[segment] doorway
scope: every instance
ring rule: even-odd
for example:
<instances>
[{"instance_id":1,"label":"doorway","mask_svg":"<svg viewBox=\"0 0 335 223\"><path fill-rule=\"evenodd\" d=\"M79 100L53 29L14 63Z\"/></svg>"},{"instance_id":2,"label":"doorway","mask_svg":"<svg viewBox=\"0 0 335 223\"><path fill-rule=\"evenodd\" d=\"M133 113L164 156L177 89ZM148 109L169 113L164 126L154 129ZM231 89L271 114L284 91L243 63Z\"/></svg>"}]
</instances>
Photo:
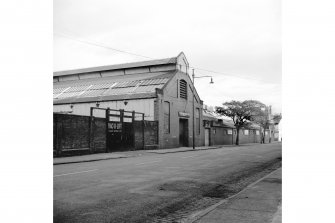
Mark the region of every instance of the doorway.
<instances>
[{"instance_id":1,"label":"doorway","mask_svg":"<svg viewBox=\"0 0 335 223\"><path fill-rule=\"evenodd\" d=\"M206 128L205 131L205 146L209 146L210 142L209 144L210 141L210 137L209 139L210 135L209 136L210 129Z\"/></svg>"},{"instance_id":2,"label":"doorway","mask_svg":"<svg viewBox=\"0 0 335 223\"><path fill-rule=\"evenodd\" d=\"M188 147L188 119L179 119L179 146L182 147Z\"/></svg>"}]
</instances>

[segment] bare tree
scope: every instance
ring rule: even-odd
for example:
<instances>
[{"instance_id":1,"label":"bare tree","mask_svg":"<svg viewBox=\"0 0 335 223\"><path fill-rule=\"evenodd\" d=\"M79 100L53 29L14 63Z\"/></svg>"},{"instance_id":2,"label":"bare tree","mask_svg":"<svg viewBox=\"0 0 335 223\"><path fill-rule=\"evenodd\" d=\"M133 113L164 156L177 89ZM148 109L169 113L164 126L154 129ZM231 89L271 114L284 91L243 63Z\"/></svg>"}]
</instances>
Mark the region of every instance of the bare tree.
<instances>
[{"instance_id":1,"label":"bare tree","mask_svg":"<svg viewBox=\"0 0 335 223\"><path fill-rule=\"evenodd\" d=\"M246 127L250 125L250 121L253 121L257 115L258 116L261 112L261 108L266 106L264 104L258 101L254 100L239 101L231 100L233 101L223 103L223 107L216 107L216 112L232 119L236 128L237 132L236 140L235 144L239 146L239 130L244 127Z\"/></svg>"}]
</instances>

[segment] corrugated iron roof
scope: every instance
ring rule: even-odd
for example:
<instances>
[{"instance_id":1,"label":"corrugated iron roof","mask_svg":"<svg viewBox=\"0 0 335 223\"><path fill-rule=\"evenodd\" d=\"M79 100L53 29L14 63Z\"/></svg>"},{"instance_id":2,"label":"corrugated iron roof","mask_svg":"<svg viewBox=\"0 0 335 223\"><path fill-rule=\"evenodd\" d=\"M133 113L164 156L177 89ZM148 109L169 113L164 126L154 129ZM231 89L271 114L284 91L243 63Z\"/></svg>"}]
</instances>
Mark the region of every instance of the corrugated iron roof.
<instances>
[{"instance_id":1,"label":"corrugated iron roof","mask_svg":"<svg viewBox=\"0 0 335 223\"><path fill-rule=\"evenodd\" d=\"M151 72L138 74L120 75L116 76L112 76L96 78L85 79L75 80L66 81L54 82L53 85L54 89L57 88L67 87L77 85L85 85L98 84L102 84L116 82L130 81L139 80L146 81L144 80L152 79L169 78L173 76L176 72L177 71L165 71L163 72Z\"/></svg>"},{"instance_id":2,"label":"corrugated iron roof","mask_svg":"<svg viewBox=\"0 0 335 223\"><path fill-rule=\"evenodd\" d=\"M235 128L234 123L232 120L229 120L221 119L224 126L232 128Z\"/></svg>"},{"instance_id":3,"label":"corrugated iron roof","mask_svg":"<svg viewBox=\"0 0 335 223\"><path fill-rule=\"evenodd\" d=\"M99 101L107 97L109 98L114 96L121 95L129 95L133 94L136 95L145 93L155 93L157 88L161 89L176 73L177 71L169 72L161 73L163 72L147 73L139 75L123 75L110 77L106 78L86 79L82 80L70 81L54 83L54 103L74 103L79 101L92 100L95 98L99 99ZM152 98L152 94L148 95Z\"/></svg>"}]
</instances>

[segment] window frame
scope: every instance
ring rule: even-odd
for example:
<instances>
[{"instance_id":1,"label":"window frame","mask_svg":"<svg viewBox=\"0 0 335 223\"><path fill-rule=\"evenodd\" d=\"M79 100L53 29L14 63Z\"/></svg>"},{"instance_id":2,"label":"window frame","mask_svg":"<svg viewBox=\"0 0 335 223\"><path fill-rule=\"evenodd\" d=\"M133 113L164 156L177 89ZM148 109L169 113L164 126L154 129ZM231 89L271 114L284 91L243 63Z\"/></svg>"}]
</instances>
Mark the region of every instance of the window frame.
<instances>
[{"instance_id":1,"label":"window frame","mask_svg":"<svg viewBox=\"0 0 335 223\"><path fill-rule=\"evenodd\" d=\"M184 79L180 79L179 82L179 98L181 98L187 100L188 98L188 88L187 83Z\"/></svg>"}]
</instances>

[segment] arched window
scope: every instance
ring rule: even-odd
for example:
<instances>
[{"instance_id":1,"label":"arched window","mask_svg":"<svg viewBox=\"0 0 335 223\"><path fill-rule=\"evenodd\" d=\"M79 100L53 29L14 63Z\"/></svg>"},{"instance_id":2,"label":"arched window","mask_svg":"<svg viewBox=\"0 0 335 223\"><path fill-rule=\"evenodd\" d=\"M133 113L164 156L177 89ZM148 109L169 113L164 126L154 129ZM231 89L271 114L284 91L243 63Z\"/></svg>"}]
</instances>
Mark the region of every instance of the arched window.
<instances>
[{"instance_id":1,"label":"arched window","mask_svg":"<svg viewBox=\"0 0 335 223\"><path fill-rule=\"evenodd\" d=\"M188 99L187 98L187 83L186 81L182 79L181 81L180 79L180 98Z\"/></svg>"}]
</instances>

